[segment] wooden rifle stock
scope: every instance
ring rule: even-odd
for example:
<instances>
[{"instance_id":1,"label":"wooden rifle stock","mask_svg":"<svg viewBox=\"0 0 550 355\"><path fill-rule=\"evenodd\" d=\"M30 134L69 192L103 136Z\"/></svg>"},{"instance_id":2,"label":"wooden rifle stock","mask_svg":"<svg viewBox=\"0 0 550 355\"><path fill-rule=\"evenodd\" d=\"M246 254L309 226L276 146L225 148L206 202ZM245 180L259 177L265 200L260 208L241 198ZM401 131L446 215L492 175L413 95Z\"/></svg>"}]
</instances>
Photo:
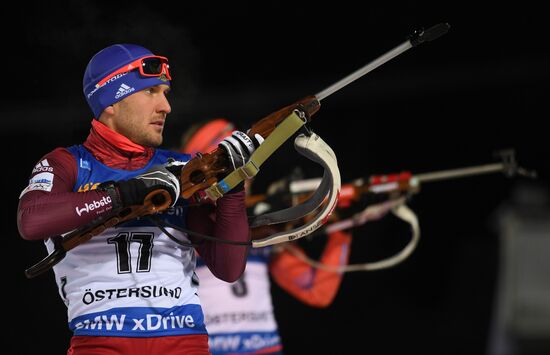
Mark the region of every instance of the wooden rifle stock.
<instances>
[{"instance_id":1,"label":"wooden rifle stock","mask_svg":"<svg viewBox=\"0 0 550 355\"><path fill-rule=\"evenodd\" d=\"M132 219L166 210L172 203L171 197L167 191L161 189L150 192L146 197L142 205L125 207L109 215L95 220L65 235L53 238L55 243L55 250L41 261L27 269L25 273L28 278L32 278L41 274L50 269L65 257L66 252L100 234L106 229ZM229 162L225 152L219 148L211 153L199 154L193 158L180 171L181 197L188 198L198 191L207 188L217 182L217 175L229 172ZM280 123L296 109L302 110L309 122L312 115L317 112L320 106L319 101L313 96L309 96L291 105L285 107L265 117L252 126L248 133L252 140L257 133L265 139L276 127Z\"/></svg>"},{"instance_id":2,"label":"wooden rifle stock","mask_svg":"<svg viewBox=\"0 0 550 355\"><path fill-rule=\"evenodd\" d=\"M135 218L164 211L171 205L172 199L170 195L166 190L159 189L149 193L145 198L143 205L136 205L123 208L107 217L100 223L95 221L76 230L64 236L62 239L61 245L66 252L78 245L101 233L106 229L114 226L122 222L128 221Z\"/></svg>"},{"instance_id":3,"label":"wooden rifle stock","mask_svg":"<svg viewBox=\"0 0 550 355\"><path fill-rule=\"evenodd\" d=\"M109 216L101 217L63 236L54 237L55 250L38 263L32 266L25 271L27 278L33 278L45 272L61 261L65 257L66 252L100 234L106 229L114 226L122 222L146 215L164 211L172 204L172 199L170 195L166 190L159 189L149 193L145 198L143 205L139 205L129 206L116 211Z\"/></svg>"},{"instance_id":4,"label":"wooden rifle stock","mask_svg":"<svg viewBox=\"0 0 550 355\"><path fill-rule=\"evenodd\" d=\"M218 181L217 176L220 174L229 172L229 162L225 153L222 149L218 148L210 153L198 154L189 161L182 169L180 174L181 196L187 199L194 195L198 191L206 189ZM315 96L308 96L269 115L252 125L247 133L250 138L254 140L257 133L264 139L268 137L278 125L296 109L298 109L305 113L306 118L309 122L312 115L316 113L320 108L320 104Z\"/></svg>"}]
</instances>

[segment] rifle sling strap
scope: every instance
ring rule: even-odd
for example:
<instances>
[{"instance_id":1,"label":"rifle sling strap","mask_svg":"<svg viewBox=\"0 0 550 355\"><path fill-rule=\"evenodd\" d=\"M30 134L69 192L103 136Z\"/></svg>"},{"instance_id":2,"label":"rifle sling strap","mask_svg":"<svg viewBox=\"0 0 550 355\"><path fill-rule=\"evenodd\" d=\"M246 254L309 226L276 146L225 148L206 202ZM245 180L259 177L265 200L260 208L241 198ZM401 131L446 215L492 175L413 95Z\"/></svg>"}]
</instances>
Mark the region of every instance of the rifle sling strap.
<instances>
[{"instance_id":1,"label":"rifle sling strap","mask_svg":"<svg viewBox=\"0 0 550 355\"><path fill-rule=\"evenodd\" d=\"M261 166L277 149L306 123L306 120L299 116L300 111L295 110L286 118L269 134L258 148L254 152L247 163L243 166L237 169L232 172L219 182L214 184L205 190L208 197L214 201L221 197L245 179L249 179L255 176L258 172Z\"/></svg>"}]
</instances>

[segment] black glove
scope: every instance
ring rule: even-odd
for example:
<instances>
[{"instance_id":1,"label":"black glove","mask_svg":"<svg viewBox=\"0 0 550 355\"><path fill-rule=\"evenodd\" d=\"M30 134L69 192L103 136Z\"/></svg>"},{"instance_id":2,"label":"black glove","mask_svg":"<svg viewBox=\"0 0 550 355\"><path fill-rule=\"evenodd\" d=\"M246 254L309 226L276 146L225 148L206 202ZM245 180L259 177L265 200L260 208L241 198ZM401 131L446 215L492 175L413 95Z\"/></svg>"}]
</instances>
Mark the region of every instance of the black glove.
<instances>
[{"instance_id":1,"label":"black glove","mask_svg":"<svg viewBox=\"0 0 550 355\"><path fill-rule=\"evenodd\" d=\"M231 136L229 136L222 140L219 145L227 154L233 170L245 165L256 148L252 140L248 135L243 132L239 131L234 131Z\"/></svg>"},{"instance_id":2,"label":"black glove","mask_svg":"<svg viewBox=\"0 0 550 355\"><path fill-rule=\"evenodd\" d=\"M223 149L227 154L232 169L228 173L218 177L221 180L232 171L245 165L256 148L255 144L252 140L246 133L239 131L234 131L231 136L228 136L219 143L219 147ZM239 192L244 190L244 181L235 186L230 192L231 193Z\"/></svg>"},{"instance_id":3,"label":"black glove","mask_svg":"<svg viewBox=\"0 0 550 355\"><path fill-rule=\"evenodd\" d=\"M146 172L131 179L104 183L98 188L108 191L113 199L115 207L121 206L124 207L143 204L146 196L151 192L158 189L164 189L169 193L172 199L172 205L173 207L180 195L180 185L177 177L162 165L157 165ZM113 190L118 193L113 197Z\"/></svg>"}]
</instances>

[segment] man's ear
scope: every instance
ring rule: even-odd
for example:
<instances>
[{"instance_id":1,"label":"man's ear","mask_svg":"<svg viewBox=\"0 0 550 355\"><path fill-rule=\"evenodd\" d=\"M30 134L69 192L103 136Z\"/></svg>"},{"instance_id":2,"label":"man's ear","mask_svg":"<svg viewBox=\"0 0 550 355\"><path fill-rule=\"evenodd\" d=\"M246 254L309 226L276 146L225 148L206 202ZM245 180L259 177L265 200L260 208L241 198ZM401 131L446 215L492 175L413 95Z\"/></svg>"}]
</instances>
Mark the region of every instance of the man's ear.
<instances>
[{"instance_id":1,"label":"man's ear","mask_svg":"<svg viewBox=\"0 0 550 355\"><path fill-rule=\"evenodd\" d=\"M114 113L114 107L113 105L109 105L111 106L108 106L104 109L104 113L108 115L113 115Z\"/></svg>"},{"instance_id":2,"label":"man's ear","mask_svg":"<svg viewBox=\"0 0 550 355\"><path fill-rule=\"evenodd\" d=\"M110 105L105 108L98 119L98 121L102 122L104 124L109 127L111 127L112 117L114 116L115 112L113 105Z\"/></svg>"}]
</instances>

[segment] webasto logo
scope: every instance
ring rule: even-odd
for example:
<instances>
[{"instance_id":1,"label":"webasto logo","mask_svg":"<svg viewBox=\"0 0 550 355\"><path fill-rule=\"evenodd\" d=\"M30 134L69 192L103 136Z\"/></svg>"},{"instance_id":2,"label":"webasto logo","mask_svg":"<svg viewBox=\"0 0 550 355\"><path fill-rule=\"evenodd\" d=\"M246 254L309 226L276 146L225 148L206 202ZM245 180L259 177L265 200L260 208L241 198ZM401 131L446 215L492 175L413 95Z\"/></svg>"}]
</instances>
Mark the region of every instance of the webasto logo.
<instances>
[{"instance_id":1,"label":"webasto logo","mask_svg":"<svg viewBox=\"0 0 550 355\"><path fill-rule=\"evenodd\" d=\"M93 210L97 209L111 203L112 202L111 197L107 196L98 201L94 201L90 203L86 203L84 208L82 208L76 207L76 213L80 216L81 216L83 212L88 213Z\"/></svg>"}]
</instances>

